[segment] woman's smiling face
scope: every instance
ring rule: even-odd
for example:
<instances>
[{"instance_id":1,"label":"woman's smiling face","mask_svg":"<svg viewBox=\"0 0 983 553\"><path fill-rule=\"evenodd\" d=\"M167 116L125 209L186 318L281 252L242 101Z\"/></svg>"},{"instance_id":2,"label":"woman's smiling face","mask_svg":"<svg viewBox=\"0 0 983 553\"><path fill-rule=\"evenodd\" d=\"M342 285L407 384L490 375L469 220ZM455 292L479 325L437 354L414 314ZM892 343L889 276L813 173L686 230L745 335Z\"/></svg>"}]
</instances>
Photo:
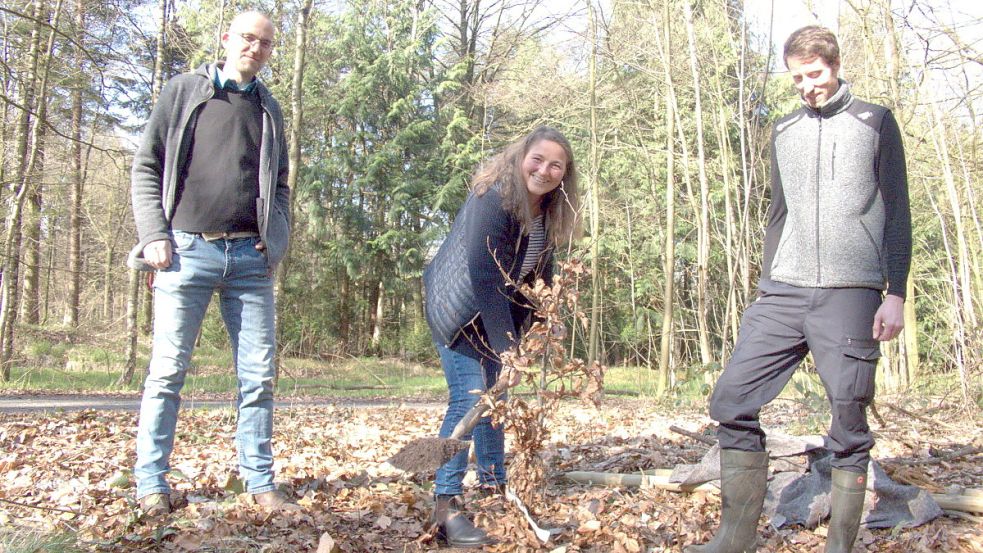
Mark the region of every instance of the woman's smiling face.
<instances>
[{"instance_id":1,"label":"woman's smiling face","mask_svg":"<svg viewBox=\"0 0 983 553\"><path fill-rule=\"evenodd\" d=\"M547 194L560 186L565 175L568 160L564 148L558 143L548 140L540 140L531 147L524 157L522 164L522 172L531 202L538 202Z\"/></svg>"}]
</instances>

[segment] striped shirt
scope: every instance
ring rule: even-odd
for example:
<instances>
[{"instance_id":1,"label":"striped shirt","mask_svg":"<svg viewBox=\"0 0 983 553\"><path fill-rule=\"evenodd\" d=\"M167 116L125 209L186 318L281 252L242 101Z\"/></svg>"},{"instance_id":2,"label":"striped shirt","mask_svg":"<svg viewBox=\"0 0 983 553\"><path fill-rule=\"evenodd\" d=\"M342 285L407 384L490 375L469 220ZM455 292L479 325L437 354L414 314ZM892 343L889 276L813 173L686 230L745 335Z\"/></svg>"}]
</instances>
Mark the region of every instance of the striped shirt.
<instances>
[{"instance_id":1,"label":"striped shirt","mask_svg":"<svg viewBox=\"0 0 983 553\"><path fill-rule=\"evenodd\" d=\"M546 244L546 235L543 215L539 215L533 220L529 235L529 240L523 261L519 278L520 282L524 280L528 275L536 266L540 256L545 248Z\"/></svg>"}]
</instances>

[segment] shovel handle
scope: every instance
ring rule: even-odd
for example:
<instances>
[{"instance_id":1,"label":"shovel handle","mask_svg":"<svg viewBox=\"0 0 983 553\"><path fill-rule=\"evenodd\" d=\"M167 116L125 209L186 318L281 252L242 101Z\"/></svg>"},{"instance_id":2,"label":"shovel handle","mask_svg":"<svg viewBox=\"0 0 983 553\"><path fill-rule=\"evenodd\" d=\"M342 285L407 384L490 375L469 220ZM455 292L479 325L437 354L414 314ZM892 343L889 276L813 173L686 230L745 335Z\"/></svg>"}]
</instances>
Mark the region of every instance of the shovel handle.
<instances>
[{"instance_id":1,"label":"shovel handle","mask_svg":"<svg viewBox=\"0 0 983 553\"><path fill-rule=\"evenodd\" d=\"M460 440L462 436L473 430L482 416L489 408L488 402L478 401L462 418L454 428L448 439ZM486 392L493 397L496 397L509 388L509 378L508 371L503 369L498 378L492 387Z\"/></svg>"}]
</instances>

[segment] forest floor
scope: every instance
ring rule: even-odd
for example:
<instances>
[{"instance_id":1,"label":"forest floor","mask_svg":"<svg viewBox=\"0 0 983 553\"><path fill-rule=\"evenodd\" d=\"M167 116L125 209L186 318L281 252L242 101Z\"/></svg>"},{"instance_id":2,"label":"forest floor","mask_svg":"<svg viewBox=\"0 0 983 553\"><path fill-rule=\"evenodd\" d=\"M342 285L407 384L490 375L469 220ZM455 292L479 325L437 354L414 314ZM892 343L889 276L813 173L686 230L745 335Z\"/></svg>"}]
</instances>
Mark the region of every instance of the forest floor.
<instances>
[{"instance_id":1,"label":"forest floor","mask_svg":"<svg viewBox=\"0 0 983 553\"><path fill-rule=\"evenodd\" d=\"M307 405L277 409L274 441L277 478L303 508L300 512L268 513L250 503L237 478L232 409L182 410L170 477L180 509L158 520L142 520L135 504L131 469L134 460L136 413L128 411L19 412L0 415L0 551L32 551L46 543L56 551L296 551L343 552L429 551L438 549L425 528L431 507L429 478L403 475L383 462L412 439L436 435L441 415L432 405ZM647 399L606 399L599 410L572 402L563 404L553 421L546 461L549 476L540 502L528 506L538 525L559 530L546 545L538 542L519 512L500 496L480 497L476 490L465 494L480 523L503 542L487 551L613 552L680 551L685 544L706 540L717 526L719 497L711 493L676 493L654 488L598 488L568 483L560 476L566 471L634 472L696 462L708 448L704 443L669 430L674 425L701 434L712 434L712 423L701 408L681 408ZM872 424L878 439L874 455L894 479L937 493L983 487L983 417L937 400L885 397ZM951 513L920 527L861 531L856 551L901 552L983 552L983 514ZM798 401L777 401L763 410L763 421L770 432L813 433L822 427L816 413ZM761 527L762 552L820 551L823 529Z\"/></svg>"}]
</instances>

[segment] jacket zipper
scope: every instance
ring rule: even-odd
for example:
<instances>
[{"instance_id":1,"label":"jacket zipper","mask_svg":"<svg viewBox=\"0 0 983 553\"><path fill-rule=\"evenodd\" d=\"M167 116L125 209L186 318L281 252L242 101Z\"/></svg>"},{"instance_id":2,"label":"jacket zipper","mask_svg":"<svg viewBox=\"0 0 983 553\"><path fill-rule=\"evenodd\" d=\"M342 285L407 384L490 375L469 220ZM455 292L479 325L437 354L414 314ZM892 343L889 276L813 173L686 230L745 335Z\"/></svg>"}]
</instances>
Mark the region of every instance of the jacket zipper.
<instances>
[{"instance_id":1,"label":"jacket zipper","mask_svg":"<svg viewBox=\"0 0 983 553\"><path fill-rule=\"evenodd\" d=\"M263 204L264 212L263 216L264 220L261 238L265 243L266 235L265 231L268 227L269 222L272 210L270 205L273 201L276 193L276 186L275 181L278 177L278 168L272 167L273 157L272 154L267 161L269 181L273 181L273 185L268 187L269 190ZM264 117L268 119L273 139L270 145L270 152L274 148L278 146L275 123L271 113L263 100L263 96L257 91L259 95L261 108L263 109ZM262 198L262 193L265 183L260 183L260 194ZM263 146L261 143L260 150L260 156L262 156ZM278 152L278 159L285 152Z\"/></svg>"},{"instance_id":2,"label":"jacket zipper","mask_svg":"<svg viewBox=\"0 0 983 553\"><path fill-rule=\"evenodd\" d=\"M815 195L815 217L814 222L815 226L816 250L816 287L820 286L821 282L820 243L820 188L822 180L821 168L822 138L822 133L823 119L821 113L818 116L818 131L816 172Z\"/></svg>"}]
</instances>

